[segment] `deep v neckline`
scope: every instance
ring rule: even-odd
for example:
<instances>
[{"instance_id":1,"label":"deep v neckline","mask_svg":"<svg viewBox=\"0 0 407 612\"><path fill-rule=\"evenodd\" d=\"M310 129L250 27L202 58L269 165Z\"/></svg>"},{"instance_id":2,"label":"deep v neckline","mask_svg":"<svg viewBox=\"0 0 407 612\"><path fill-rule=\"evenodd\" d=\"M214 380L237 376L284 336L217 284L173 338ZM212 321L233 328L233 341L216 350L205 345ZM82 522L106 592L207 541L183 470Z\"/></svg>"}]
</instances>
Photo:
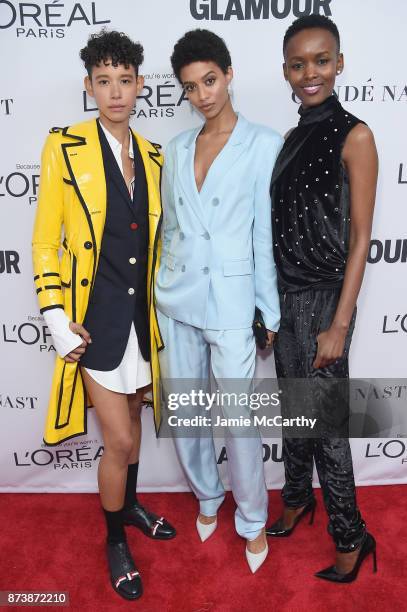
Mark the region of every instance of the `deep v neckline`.
<instances>
[{"instance_id":1,"label":"deep v neckline","mask_svg":"<svg viewBox=\"0 0 407 612\"><path fill-rule=\"evenodd\" d=\"M226 141L217 154L214 158L209 166L203 181L202 182L200 189L198 189L198 186L195 173L195 163L196 151L197 139L201 134L204 126L198 131L194 139L193 147L192 164L192 176L194 185L198 196L201 196L202 192L213 167L227 147L230 142L237 125L239 121L239 116L240 115L236 114L236 120L235 124Z\"/></svg>"}]
</instances>

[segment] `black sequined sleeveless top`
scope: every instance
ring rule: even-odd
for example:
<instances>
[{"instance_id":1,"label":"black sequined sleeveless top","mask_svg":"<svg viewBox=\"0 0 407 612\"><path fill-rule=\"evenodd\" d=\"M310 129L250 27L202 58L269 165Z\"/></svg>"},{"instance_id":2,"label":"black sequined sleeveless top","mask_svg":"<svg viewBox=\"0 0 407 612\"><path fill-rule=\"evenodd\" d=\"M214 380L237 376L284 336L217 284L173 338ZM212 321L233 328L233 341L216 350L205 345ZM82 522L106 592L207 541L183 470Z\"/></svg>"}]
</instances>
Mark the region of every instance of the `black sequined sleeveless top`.
<instances>
[{"instance_id":1,"label":"black sequined sleeveless top","mask_svg":"<svg viewBox=\"0 0 407 612\"><path fill-rule=\"evenodd\" d=\"M271 184L272 202L273 251L276 264L280 292L298 291L314 287L324 288L342 286L348 252L350 211L350 197L348 176L341 158L342 149L347 135L354 126L363 122L343 109L334 95L318 106L299 110L300 118L298 126L290 133L280 153L275 165Z\"/></svg>"}]
</instances>

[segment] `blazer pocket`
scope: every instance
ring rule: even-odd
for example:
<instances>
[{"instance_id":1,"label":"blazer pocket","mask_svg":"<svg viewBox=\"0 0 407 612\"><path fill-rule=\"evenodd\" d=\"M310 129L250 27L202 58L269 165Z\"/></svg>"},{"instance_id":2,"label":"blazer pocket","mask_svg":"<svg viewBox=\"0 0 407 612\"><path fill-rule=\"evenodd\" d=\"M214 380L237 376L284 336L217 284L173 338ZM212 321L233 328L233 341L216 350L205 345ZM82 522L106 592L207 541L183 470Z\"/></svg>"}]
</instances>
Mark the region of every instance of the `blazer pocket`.
<instances>
[{"instance_id":1,"label":"blazer pocket","mask_svg":"<svg viewBox=\"0 0 407 612\"><path fill-rule=\"evenodd\" d=\"M60 263L60 268L61 286L68 288L71 286L72 268L72 253L65 236L61 244L62 250L62 257Z\"/></svg>"},{"instance_id":2,"label":"blazer pocket","mask_svg":"<svg viewBox=\"0 0 407 612\"><path fill-rule=\"evenodd\" d=\"M223 266L223 270L224 276L233 276L252 275L252 265L250 259L243 259L241 260L232 260L224 262Z\"/></svg>"},{"instance_id":3,"label":"blazer pocket","mask_svg":"<svg viewBox=\"0 0 407 612\"><path fill-rule=\"evenodd\" d=\"M62 256L60 267L61 285L69 288L71 284L71 258L69 252L64 250Z\"/></svg>"}]
</instances>

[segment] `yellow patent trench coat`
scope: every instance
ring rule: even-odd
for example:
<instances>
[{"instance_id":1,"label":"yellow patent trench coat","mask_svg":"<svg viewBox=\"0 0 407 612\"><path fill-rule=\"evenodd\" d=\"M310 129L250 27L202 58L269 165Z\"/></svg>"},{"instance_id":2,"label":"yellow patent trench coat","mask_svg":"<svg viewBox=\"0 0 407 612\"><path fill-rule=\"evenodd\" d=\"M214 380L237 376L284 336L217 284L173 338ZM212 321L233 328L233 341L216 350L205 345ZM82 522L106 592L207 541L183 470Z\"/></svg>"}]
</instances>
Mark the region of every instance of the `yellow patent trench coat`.
<instances>
[{"instance_id":1,"label":"yellow patent trench coat","mask_svg":"<svg viewBox=\"0 0 407 612\"><path fill-rule=\"evenodd\" d=\"M53 128L45 143L42 156L39 198L33 236L33 255L34 277L41 313L48 309L63 307L69 319L82 324L95 278L106 216L106 185L103 162L96 121L92 120L64 128ZM139 147L145 168L148 190L149 235L148 268L148 301L151 347L151 364L155 423L157 432L160 424L159 373L158 352L163 346L158 325L154 301L154 283L160 255L160 229L162 218L160 187L163 158L159 152L159 145L155 145L133 132ZM50 446L87 432L87 421L86 414L88 402L78 363L67 363L57 355L43 441ZM64 229L64 237L61 241L62 225ZM62 247L62 259L57 255Z\"/></svg>"}]
</instances>

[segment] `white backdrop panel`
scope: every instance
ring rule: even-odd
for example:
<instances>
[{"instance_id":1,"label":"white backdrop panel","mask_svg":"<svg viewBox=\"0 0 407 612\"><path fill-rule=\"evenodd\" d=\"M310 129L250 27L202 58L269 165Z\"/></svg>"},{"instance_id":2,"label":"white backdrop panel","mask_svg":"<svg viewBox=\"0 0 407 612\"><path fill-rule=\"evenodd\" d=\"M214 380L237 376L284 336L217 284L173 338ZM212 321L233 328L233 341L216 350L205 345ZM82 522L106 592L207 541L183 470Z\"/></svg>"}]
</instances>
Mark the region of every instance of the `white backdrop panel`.
<instances>
[{"instance_id":1,"label":"white backdrop panel","mask_svg":"<svg viewBox=\"0 0 407 612\"><path fill-rule=\"evenodd\" d=\"M374 131L380 156L380 174L373 237L378 242L372 250L360 299L351 357L352 377L405 377L407 318L405 273L407 254L407 164L404 133L407 92L400 41L404 39L407 8L405 0L357 2L342 0L191 1L109 0L51 3L23 3L0 0L0 50L3 61L0 89L0 279L1 301L0 332L0 491L96 491L96 465L102 449L101 436L91 410L87 435L53 448L42 447L42 431L55 352L43 319L39 313L32 281L31 236L36 204L41 146L50 127L66 125L97 116L92 101L83 97L83 69L78 55L89 35L104 26L123 31L144 44L146 88L138 102L132 125L153 141L165 144L178 132L198 124L201 119L191 110L173 76L169 60L174 43L185 31L198 27L209 28L224 37L231 51L235 76L232 89L234 106L251 120L271 126L283 134L297 122L297 107L282 76L281 42L285 31L299 11L328 11L340 29L346 67L337 84L339 99L350 111L364 119ZM406 448L403 440L352 440L357 483L373 484L406 482ZM188 490L170 440L155 440L151 412L145 410L140 486L143 490ZM283 480L280 440L264 440L268 487L279 488ZM258 376L273 376L273 356L259 357ZM394 262L386 254L386 240L390 255L404 245ZM227 485L227 460L219 466ZM248 8L259 5L258 20ZM216 442L222 457L221 441Z\"/></svg>"}]
</instances>

